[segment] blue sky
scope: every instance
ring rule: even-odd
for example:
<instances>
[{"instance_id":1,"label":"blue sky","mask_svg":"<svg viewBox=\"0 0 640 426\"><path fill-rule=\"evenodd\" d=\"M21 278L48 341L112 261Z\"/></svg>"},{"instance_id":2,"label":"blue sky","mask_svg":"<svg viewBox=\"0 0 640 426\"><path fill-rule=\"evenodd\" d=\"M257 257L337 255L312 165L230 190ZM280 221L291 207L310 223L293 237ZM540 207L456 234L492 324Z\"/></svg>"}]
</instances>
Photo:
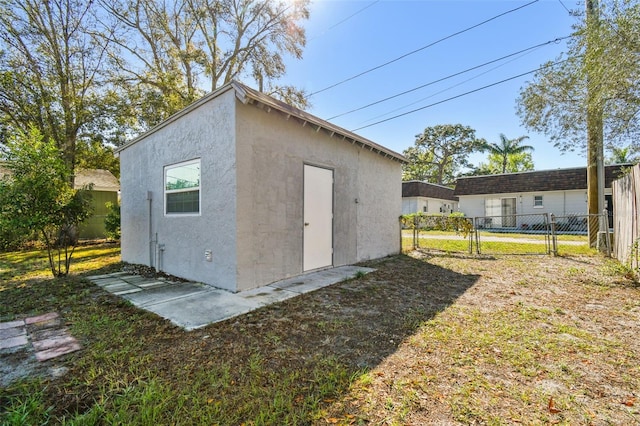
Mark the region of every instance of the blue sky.
<instances>
[{"instance_id":1,"label":"blue sky","mask_svg":"<svg viewBox=\"0 0 640 426\"><path fill-rule=\"evenodd\" d=\"M444 38L531 2L527 0L466 1L329 0L315 0L311 7L311 17L305 24L308 40L302 60L288 60L285 82L314 93L308 112L357 133L400 153L414 144L415 138L426 127L441 124L462 124L476 129L476 135L492 142L498 142L500 132L513 139L528 134L527 144L534 146L533 159L536 170L586 166L586 160L581 153L562 153L552 145L544 135L526 131L516 113L516 101L521 87L532 78L532 74L369 127L361 127L422 107L534 70L547 61L555 59L566 47L565 42L553 43L475 70L359 111L331 119L335 116L482 64L546 42L570 35L576 19L567 10L583 10L583 2L572 0L541 0L443 41L397 61L325 91L321 90ZM470 158L474 164L485 161L487 155L477 154Z\"/></svg>"}]
</instances>

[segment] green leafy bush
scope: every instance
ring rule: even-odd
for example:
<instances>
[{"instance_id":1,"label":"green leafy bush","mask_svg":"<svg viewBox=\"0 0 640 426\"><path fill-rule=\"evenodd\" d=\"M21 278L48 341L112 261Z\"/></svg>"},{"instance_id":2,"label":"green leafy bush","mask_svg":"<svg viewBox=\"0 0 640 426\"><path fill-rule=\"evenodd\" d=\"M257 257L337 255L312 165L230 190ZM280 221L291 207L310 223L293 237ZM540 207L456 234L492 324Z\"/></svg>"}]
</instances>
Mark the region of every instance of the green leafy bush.
<instances>
[{"instance_id":1,"label":"green leafy bush","mask_svg":"<svg viewBox=\"0 0 640 426\"><path fill-rule=\"evenodd\" d=\"M121 213L120 205L116 203L107 202L106 205L108 212L105 218L105 227L108 238L116 240L119 240L121 236Z\"/></svg>"}]
</instances>

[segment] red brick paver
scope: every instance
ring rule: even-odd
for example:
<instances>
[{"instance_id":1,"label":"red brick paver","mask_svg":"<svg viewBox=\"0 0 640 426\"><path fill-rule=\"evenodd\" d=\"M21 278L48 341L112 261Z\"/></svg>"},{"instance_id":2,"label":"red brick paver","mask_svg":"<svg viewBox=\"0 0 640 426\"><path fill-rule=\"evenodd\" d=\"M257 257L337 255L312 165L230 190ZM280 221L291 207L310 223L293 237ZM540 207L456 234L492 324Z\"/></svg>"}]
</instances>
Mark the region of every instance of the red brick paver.
<instances>
[{"instance_id":1,"label":"red brick paver","mask_svg":"<svg viewBox=\"0 0 640 426\"><path fill-rule=\"evenodd\" d=\"M71 335L66 327L62 323L60 316L57 312L51 312L46 314L15 321L0 323L0 349L5 349L23 347L28 350L30 342L34 350L36 359L41 362L67 354L81 349L79 342Z\"/></svg>"}]
</instances>

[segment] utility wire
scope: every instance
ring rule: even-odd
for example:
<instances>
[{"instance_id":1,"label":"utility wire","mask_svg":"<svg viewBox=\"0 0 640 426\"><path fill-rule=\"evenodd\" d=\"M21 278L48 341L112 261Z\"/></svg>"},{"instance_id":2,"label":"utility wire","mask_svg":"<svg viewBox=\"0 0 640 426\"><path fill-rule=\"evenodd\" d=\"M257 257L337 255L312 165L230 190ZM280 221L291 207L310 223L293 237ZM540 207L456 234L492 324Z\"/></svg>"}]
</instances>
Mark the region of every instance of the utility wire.
<instances>
[{"instance_id":1,"label":"utility wire","mask_svg":"<svg viewBox=\"0 0 640 426\"><path fill-rule=\"evenodd\" d=\"M380 2L382 0L376 0L362 8L357 11L331 26L318 35L315 36L308 40L309 42L318 38L322 36L334 28L349 20L355 16L376 4Z\"/></svg>"},{"instance_id":2,"label":"utility wire","mask_svg":"<svg viewBox=\"0 0 640 426\"><path fill-rule=\"evenodd\" d=\"M563 2L562 0L558 0L559 2L568 13L571 14L571 12Z\"/></svg>"},{"instance_id":3,"label":"utility wire","mask_svg":"<svg viewBox=\"0 0 640 426\"><path fill-rule=\"evenodd\" d=\"M481 87L446 99L421 107L386 119L378 121L368 125L353 129L350 131L355 132L379 124L419 111L456 99L482 90L507 82L541 70L553 66L566 62L566 60L556 62L512 77L487 85Z\"/></svg>"},{"instance_id":4,"label":"utility wire","mask_svg":"<svg viewBox=\"0 0 640 426\"><path fill-rule=\"evenodd\" d=\"M473 80L489 73L528 54L528 52L510 60L505 63L498 65L483 72L453 85L431 94L430 95L410 103L401 107L399 107L387 112L376 116L370 119L364 122L370 122L382 117L388 116L393 113L407 108L410 106L420 103L452 89L463 85Z\"/></svg>"},{"instance_id":5,"label":"utility wire","mask_svg":"<svg viewBox=\"0 0 640 426\"><path fill-rule=\"evenodd\" d=\"M416 87L368 104L363 106L331 117L326 120L330 120L344 116L370 107L407 94L429 86L452 78L488 65L522 53L542 47L552 43L557 43L572 36L565 36L518 51L473 67L464 70L441 78Z\"/></svg>"},{"instance_id":6,"label":"utility wire","mask_svg":"<svg viewBox=\"0 0 640 426\"><path fill-rule=\"evenodd\" d=\"M407 53L387 62L367 70L348 78L333 84L310 94L309 97L336 87L347 82L381 68L391 64L416 53L433 46L441 42L466 32L490 22L498 18L521 9L529 6L539 1L540 0L534 0L526 4L502 13L479 23L444 37L429 44Z\"/></svg>"}]
</instances>

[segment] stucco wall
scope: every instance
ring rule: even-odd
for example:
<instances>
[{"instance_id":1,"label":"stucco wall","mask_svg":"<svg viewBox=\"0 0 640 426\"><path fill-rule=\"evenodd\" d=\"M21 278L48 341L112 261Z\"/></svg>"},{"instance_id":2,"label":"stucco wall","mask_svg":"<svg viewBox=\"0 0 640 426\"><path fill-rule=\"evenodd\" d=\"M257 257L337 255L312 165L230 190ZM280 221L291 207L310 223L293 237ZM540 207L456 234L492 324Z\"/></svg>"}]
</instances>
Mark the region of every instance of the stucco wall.
<instances>
[{"instance_id":1,"label":"stucco wall","mask_svg":"<svg viewBox=\"0 0 640 426\"><path fill-rule=\"evenodd\" d=\"M234 117L235 95L233 91L227 91L214 100L192 110L180 118L153 132L121 152L122 224L122 259L127 262L158 266L167 273L231 290L236 289L236 204L235 121ZM163 170L165 166L197 158L201 159L201 193L200 216L168 216L164 214ZM165 246L160 259L150 259L149 248L149 220L147 191L152 191L152 234L157 236L157 244ZM212 250L211 262L205 259L205 250Z\"/></svg>"},{"instance_id":2,"label":"stucco wall","mask_svg":"<svg viewBox=\"0 0 640 426\"><path fill-rule=\"evenodd\" d=\"M325 132L306 126L293 117L289 119L275 111L269 112L252 105L238 103L236 120L238 165L238 197L237 212L238 234L238 290L245 290L302 273L303 247L303 179L304 163L334 170L333 266L338 266L373 257L379 257L399 252L398 219L401 208L401 167L399 163L354 146L338 137L332 137Z\"/></svg>"},{"instance_id":3,"label":"stucco wall","mask_svg":"<svg viewBox=\"0 0 640 426\"><path fill-rule=\"evenodd\" d=\"M359 200L357 207L357 227L358 231L356 261L360 261L378 258L400 252L400 227L399 218L402 206L402 168L400 163L389 160L368 150L359 150L358 187L356 193Z\"/></svg>"}]
</instances>

